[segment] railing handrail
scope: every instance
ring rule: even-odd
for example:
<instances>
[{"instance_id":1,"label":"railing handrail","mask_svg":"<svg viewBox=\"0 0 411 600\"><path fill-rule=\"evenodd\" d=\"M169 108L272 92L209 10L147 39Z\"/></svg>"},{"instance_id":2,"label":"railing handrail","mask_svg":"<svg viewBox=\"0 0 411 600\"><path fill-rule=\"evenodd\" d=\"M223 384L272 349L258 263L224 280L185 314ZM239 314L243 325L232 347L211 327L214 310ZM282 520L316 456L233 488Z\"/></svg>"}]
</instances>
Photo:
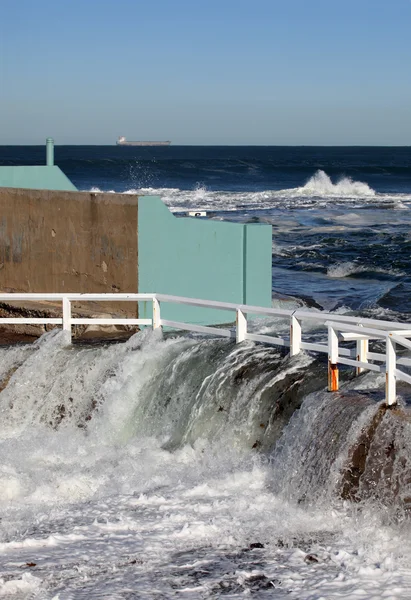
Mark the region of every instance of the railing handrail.
<instances>
[{"instance_id":1,"label":"railing handrail","mask_svg":"<svg viewBox=\"0 0 411 600\"><path fill-rule=\"evenodd\" d=\"M379 329L392 330L394 324L396 329L402 329L407 330L411 328L411 324L405 323L342 315L321 311L311 311L296 309L284 309L269 307L262 307L251 305L186 297L156 293L83 293L0 293L0 302L21 301L33 301L40 300L45 301L62 300L66 298L72 302L87 301L148 301L156 298L158 301L231 311L241 310L245 314L249 313L267 316L278 316L289 317L294 316L298 319L307 319L325 323L328 320L344 323L369 324Z\"/></svg>"},{"instance_id":2,"label":"railing handrail","mask_svg":"<svg viewBox=\"0 0 411 600\"><path fill-rule=\"evenodd\" d=\"M411 383L411 375L399 369L398 365L411 366L411 359L402 357L397 360L396 343L411 351L411 341L405 338L411 337L411 324L374 319L341 315L322 311L311 311L300 309L284 309L176 296L158 293L0 293L0 302L11 303L25 301L62 302L62 317L0 317L0 324L49 324L62 325L71 340L71 325L89 324L108 325L151 325L154 329L165 326L183 330L235 338L238 344L245 340L282 346L290 347L290 355L294 356L302 350L328 353L329 365L329 391L338 391L338 363L354 366L358 374L367 369L386 373L386 401L388 405L396 404L396 379ZM198 307L232 311L236 313L236 322L235 331L226 328L181 322L160 318L160 302L189 305ZM96 317L82 318L72 317L72 302L104 301L152 302L153 310L152 318L124 318L116 317L106 318ZM287 318L291 321L289 338L271 336L251 333L247 331L247 314ZM301 322L307 320L316 321L328 327L328 341L327 345L302 340L302 331ZM386 348L385 355L369 351L368 342L374 339L385 340ZM356 341L356 349L339 348L339 341ZM373 364L381 361L383 365Z\"/></svg>"},{"instance_id":3,"label":"railing handrail","mask_svg":"<svg viewBox=\"0 0 411 600\"><path fill-rule=\"evenodd\" d=\"M104 293L102 294L94 293L15 293L0 293L0 302L19 301L32 301L41 300L45 301L62 300L66 298L72 301L90 301L94 300L103 301L111 301L115 300L122 301L145 300L151 300L157 295L152 293Z\"/></svg>"}]
</instances>

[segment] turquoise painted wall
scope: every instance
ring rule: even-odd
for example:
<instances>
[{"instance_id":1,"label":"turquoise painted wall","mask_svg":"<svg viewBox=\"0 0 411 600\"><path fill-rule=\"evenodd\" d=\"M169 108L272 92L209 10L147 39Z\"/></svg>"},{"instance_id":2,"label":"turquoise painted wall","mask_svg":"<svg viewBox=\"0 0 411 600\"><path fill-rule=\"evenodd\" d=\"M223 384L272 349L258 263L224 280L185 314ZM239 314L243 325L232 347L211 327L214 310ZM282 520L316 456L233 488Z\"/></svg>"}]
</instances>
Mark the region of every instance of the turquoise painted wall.
<instances>
[{"instance_id":1,"label":"turquoise painted wall","mask_svg":"<svg viewBox=\"0 0 411 600\"><path fill-rule=\"evenodd\" d=\"M59 167L54 165L52 166L41 165L39 166L0 166L0 187L7 187L29 189L53 190L62 191L77 191L77 189Z\"/></svg>"},{"instance_id":2,"label":"turquoise painted wall","mask_svg":"<svg viewBox=\"0 0 411 600\"><path fill-rule=\"evenodd\" d=\"M177 218L168 209L159 197L139 197L138 210L139 292L151 292L238 303L247 303L262 306L271 306L271 259L272 235L271 226L256 224L249 225L194 218ZM236 319L233 312L222 311L165 303L160 307L163 318L203 324L229 323ZM151 316L151 305L140 303L140 317Z\"/></svg>"},{"instance_id":3,"label":"turquoise painted wall","mask_svg":"<svg viewBox=\"0 0 411 600\"><path fill-rule=\"evenodd\" d=\"M244 282L244 303L249 305L260 306L271 306L272 290L272 226L265 224L248 224L244 226L245 230L245 256L244 267L245 271Z\"/></svg>"}]
</instances>

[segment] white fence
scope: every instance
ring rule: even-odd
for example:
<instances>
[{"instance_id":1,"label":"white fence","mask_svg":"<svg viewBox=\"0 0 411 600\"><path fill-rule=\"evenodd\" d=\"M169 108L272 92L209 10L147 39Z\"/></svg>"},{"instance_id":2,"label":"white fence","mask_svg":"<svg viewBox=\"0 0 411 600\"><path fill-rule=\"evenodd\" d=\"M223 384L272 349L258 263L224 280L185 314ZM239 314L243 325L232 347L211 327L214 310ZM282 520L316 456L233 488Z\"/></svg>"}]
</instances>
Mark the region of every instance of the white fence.
<instances>
[{"instance_id":1,"label":"white fence","mask_svg":"<svg viewBox=\"0 0 411 600\"><path fill-rule=\"evenodd\" d=\"M62 302L62 317L52 318L0 317L0 325L9 324L48 324L61 325L71 335L71 325L151 325L154 329L165 326L176 329L232 338L238 343L247 340L290 348L290 356L294 356L302 350L306 350L328 354L328 387L330 391L338 391L338 363L355 367L358 374L365 370L369 370L384 373L386 378L386 403L391 406L396 404L396 380L403 381L411 385L411 375L398 367L411 367L411 359L404 356L397 356L397 346L411 351L411 324L345 316L322 312L268 308L150 293L120 294L14 294L0 294L0 302L12 303L18 301ZM72 318L71 303L82 301L117 301L138 302L147 301L152 303L152 318L145 319L123 318ZM161 318L160 304L167 302L236 312L236 328L206 326L169 320ZM247 327L247 314L268 316L289 319L290 326L288 337L279 337L250 333ZM327 343L314 343L303 340L302 329L302 322L315 322L327 328ZM380 340L385 342L385 353L371 352L369 348L369 340ZM355 349L341 347L340 343L353 341L357 344Z\"/></svg>"}]
</instances>

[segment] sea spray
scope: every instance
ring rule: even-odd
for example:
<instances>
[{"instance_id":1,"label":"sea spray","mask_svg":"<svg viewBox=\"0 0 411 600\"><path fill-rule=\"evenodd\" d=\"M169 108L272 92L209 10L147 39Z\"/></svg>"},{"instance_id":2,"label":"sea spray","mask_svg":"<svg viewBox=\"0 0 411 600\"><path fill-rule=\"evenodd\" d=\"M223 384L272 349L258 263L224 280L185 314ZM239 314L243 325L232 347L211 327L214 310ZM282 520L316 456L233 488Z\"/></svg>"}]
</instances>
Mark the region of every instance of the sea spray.
<instances>
[{"instance_id":1,"label":"sea spray","mask_svg":"<svg viewBox=\"0 0 411 600\"><path fill-rule=\"evenodd\" d=\"M122 194L160 196L169 209L177 215L195 209L200 209L219 214L228 213L227 218L233 219L244 218L242 212L296 208L331 208L335 206L357 208L374 208L402 210L408 210L411 202L411 193L394 194L377 192L367 184L347 177L342 177L334 184L329 175L322 171L317 171L303 186L280 189L268 188L262 190L236 191L211 188L205 184L197 182L189 189L177 187L132 186L122 190ZM101 188L93 186L84 191L112 193L117 193L113 188ZM216 216L211 213L210 217Z\"/></svg>"},{"instance_id":2,"label":"sea spray","mask_svg":"<svg viewBox=\"0 0 411 600\"><path fill-rule=\"evenodd\" d=\"M171 447L193 442L202 437L209 440L227 435L230 441L250 447L273 444L281 429L312 385L322 385L316 378L320 364L314 369L307 368L314 360L304 353L290 361L278 349L246 343L239 346L224 340L190 338L168 334L163 340L160 332L147 331L136 334L123 344L104 346L67 345L65 334L56 330L42 337L32 353L21 349L12 363L14 370L0 396L0 408L3 416L0 431L0 438L11 437L37 423L50 428L85 428L101 436L105 443L112 438L123 442L136 435L153 435ZM272 416L277 406L278 421Z\"/></svg>"},{"instance_id":3,"label":"sea spray","mask_svg":"<svg viewBox=\"0 0 411 600\"><path fill-rule=\"evenodd\" d=\"M377 406L370 397L362 404L344 405L344 398L325 393L326 368L306 353L290 359L277 349L246 343L237 346L228 341L146 331L117 346L69 346L58 332L44 336L35 352L25 357L0 396L2 410L14 412L5 399L14 398L22 424L11 418L1 425L6 431L15 425L15 434L1 441L0 498L2 509L0 588L4 594L36 593L75 598L126 597L135 591L141 598L152 598L153 589L166 598L180 590L195 598L218 597L223 593L238 598L250 593L307 600L320 592L325 598L344 593L348 597L358 586L377 597L404 584L407 573L400 572L401 552L407 551L407 531L384 525L378 512L354 512L334 495L321 496L321 489L330 489L347 454L347 443L361 427L362 419ZM35 415L38 408L48 417L71 393L79 410L52 423ZM372 373L357 380L372 386ZM259 429L261 446L251 448ZM91 398L99 399L89 414ZM315 391L307 396L311 379ZM22 410L25 401L29 419ZM283 431L279 447L274 445Z\"/></svg>"},{"instance_id":4,"label":"sea spray","mask_svg":"<svg viewBox=\"0 0 411 600\"><path fill-rule=\"evenodd\" d=\"M353 181L351 177L342 177L334 184L330 177L322 170L318 170L303 187L297 189L301 195L306 195L332 197L334 196L342 198L367 197L374 197L377 193L365 183L357 181Z\"/></svg>"}]
</instances>

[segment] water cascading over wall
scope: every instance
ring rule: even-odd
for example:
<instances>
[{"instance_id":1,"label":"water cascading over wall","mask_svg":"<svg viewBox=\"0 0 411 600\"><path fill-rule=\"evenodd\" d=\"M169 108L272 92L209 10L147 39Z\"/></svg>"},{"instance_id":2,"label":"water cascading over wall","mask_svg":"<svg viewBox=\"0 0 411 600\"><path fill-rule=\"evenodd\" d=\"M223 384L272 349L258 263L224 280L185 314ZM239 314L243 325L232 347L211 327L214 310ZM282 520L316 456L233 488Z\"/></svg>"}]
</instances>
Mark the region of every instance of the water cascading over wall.
<instances>
[{"instance_id":1,"label":"water cascading over wall","mask_svg":"<svg viewBox=\"0 0 411 600\"><path fill-rule=\"evenodd\" d=\"M137 334L125 343L113 346L66 346L63 332L50 332L35 344L0 349L0 408L2 415L1 438L13 437L30 428L44 427L48 430L82 431L100 442L127 444L130 439L154 439L165 449L173 452L184 447L197 447L202 444L226 451L235 448L240 452L261 454L269 459L273 491L297 503L315 502L328 498L342 498L357 501L372 499L387 505L408 508L411 503L411 471L409 466L411 423L402 410L384 410L379 404L378 387L367 392L361 389L361 383L369 374L348 383L340 394L330 394L324 390L326 362L303 353L291 359L278 349L248 343L237 345L230 341L218 339L198 340L148 330Z\"/></svg>"}]
</instances>

